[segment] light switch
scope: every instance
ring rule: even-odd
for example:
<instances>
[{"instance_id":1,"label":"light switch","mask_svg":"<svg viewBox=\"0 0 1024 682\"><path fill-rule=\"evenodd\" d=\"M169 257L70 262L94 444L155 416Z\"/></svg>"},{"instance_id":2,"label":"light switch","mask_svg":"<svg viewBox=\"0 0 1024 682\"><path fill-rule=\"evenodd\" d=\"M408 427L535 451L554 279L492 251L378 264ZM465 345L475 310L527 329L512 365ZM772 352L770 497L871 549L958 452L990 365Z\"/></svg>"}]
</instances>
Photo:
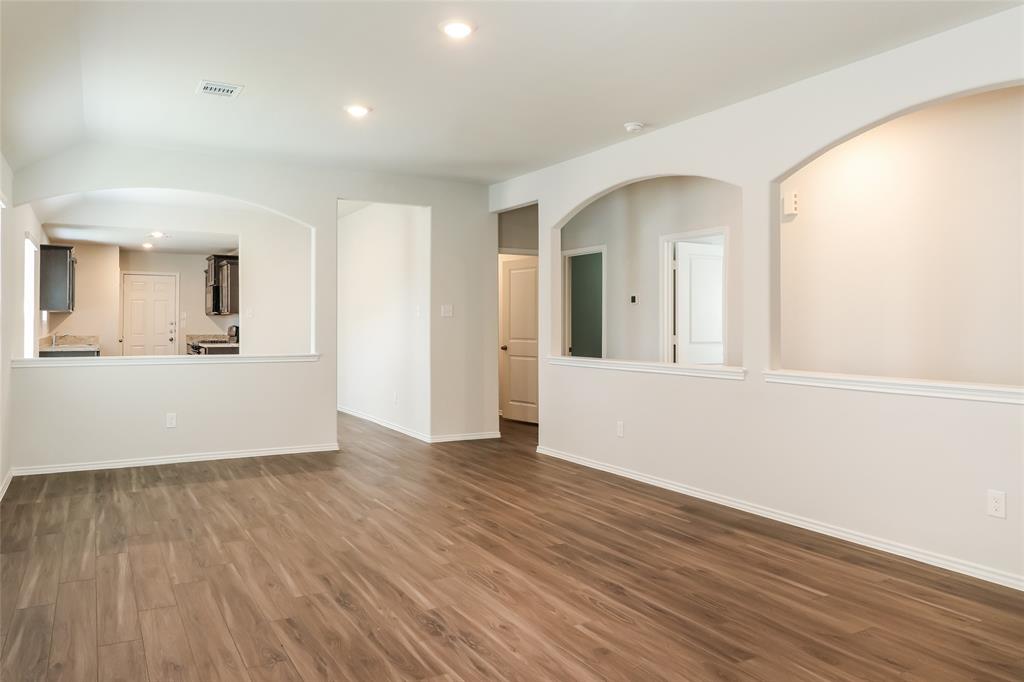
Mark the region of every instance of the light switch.
<instances>
[{"instance_id":1,"label":"light switch","mask_svg":"<svg viewBox=\"0 0 1024 682\"><path fill-rule=\"evenodd\" d=\"M453 317L453 304L442 304L440 309L440 313L441 317Z\"/></svg>"}]
</instances>

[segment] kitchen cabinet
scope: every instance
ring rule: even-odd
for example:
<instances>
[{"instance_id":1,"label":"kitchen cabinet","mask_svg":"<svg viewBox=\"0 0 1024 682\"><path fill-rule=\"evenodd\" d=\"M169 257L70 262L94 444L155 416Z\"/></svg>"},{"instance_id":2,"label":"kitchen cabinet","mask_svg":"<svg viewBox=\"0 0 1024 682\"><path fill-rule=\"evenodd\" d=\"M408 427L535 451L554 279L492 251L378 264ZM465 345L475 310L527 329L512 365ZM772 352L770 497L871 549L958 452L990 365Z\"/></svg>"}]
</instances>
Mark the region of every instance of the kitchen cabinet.
<instances>
[{"instance_id":1,"label":"kitchen cabinet","mask_svg":"<svg viewBox=\"0 0 1024 682\"><path fill-rule=\"evenodd\" d=\"M40 245L40 288L39 307L41 311L54 312L73 312L75 304L75 279L76 263L73 247L58 245Z\"/></svg>"},{"instance_id":2,"label":"kitchen cabinet","mask_svg":"<svg viewBox=\"0 0 1024 682\"><path fill-rule=\"evenodd\" d=\"M224 315L237 314L239 310L239 261L238 256L212 255L207 257L206 282L206 314L211 315Z\"/></svg>"}]
</instances>

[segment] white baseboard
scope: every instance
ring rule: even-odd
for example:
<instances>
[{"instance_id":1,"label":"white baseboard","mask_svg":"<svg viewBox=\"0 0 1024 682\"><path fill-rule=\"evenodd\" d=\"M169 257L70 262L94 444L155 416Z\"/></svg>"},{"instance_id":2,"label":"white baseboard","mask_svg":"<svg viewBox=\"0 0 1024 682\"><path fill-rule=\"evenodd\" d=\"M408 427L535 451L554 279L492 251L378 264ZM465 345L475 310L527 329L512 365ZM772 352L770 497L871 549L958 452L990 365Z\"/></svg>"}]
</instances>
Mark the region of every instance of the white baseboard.
<instances>
[{"instance_id":1,"label":"white baseboard","mask_svg":"<svg viewBox=\"0 0 1024 682\"><path fill-rule=\"evenodd\" d=\"M536 452L645 483L658 487L712 502L805 529L987 581L1019 590L1024 590L1024 576L966 561L945 555L876 537L760 505L700 489L665 479L575 455L539 445Z\"/></svg>"},{"instance_id":2,"label":"white baseboard","mask_svg":"<svg viewBox=\"0 0 1024 682\"><path fill-rule=\"evenodd\" d=\"M440 443L458 441L478 440L487 439L497 439L502 437L499 431L492 432L463 433L461 434L448 434L432 436L430 442L435 443Z\"/></svg>"},{"instance_id":3,"label":"white baseboard","mask_svg":"<svg viewBox=\"0 0 1024 682\"><path fill-rule=\"evenodd\" d=\"M6 474L3 479L0 483L0 500L1 502L12 480L13 476L13 471L9 470Z\"/></svg>"},{"instance_id":4,"label":"white baseboard","mask_svg":"<svg viewBox=\"0 0 1024 682\"><path fill-rule=\"evenodd\" d=\"M431 435L416 431L360 411L338 405L338 411L358 418L363 419L427 443L438 443L469 440L500 438L500 431L454 434Z\"/></svg>"},{"instance_id":5,"label":"white baseboard","mask_svg":"<svg viewBox=\"0 0 1024 682\"><path fill-rule=\"evenodd\" d=\"M17 467L12 468L11 475L16 476L136 467L191 462L279 455L337 451L339 447L338 442L319 444L243 450L198 453L76 463Z\"/></svg>"},{"instance_id":6,"label":"white baseboard","mask_svg":"<svg viewBox=\"0 0 1024 682\"><path fill-rule=\"evenodd\" d=\"M358 418L366 420L387 428L428 443L432 442L430 435L416 431L358 410L345 407L338 405L338 411Z\"/></svg>"}]
</instances>

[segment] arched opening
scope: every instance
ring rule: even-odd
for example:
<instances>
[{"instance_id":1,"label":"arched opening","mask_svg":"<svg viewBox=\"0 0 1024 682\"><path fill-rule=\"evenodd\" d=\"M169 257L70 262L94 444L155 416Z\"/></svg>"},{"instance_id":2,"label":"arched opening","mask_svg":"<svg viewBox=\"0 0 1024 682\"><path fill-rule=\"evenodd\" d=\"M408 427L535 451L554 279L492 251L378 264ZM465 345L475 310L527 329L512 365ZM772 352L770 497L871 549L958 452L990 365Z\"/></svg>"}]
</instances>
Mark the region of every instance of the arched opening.
<instances>
[{"instance_id":1,"label":"arched opening","mask_svg":"<svg viewBox=\"0 0 1024 682\"><path fill-rule=\"evenodd\" d=\"M578 210L560 229L561 301L561 353L566 356L687 365L740 365L739 307L740 275L738 251L742 213L742 192L736 185L700 176L668 176L635 181L603 194Z\"/></svg>"},{"instance_id":2,"label":"arched opening","mask_svg":"<svg viewBox=\"0 0 1024 682\"><path fill-rule=\"evenodd\" d=\"M25 277L27 295L30 282L39 305L26 316L25 333L38 340L25 356L48 358L134 356L152 357L222 355L272 356L310 353L313 343L312 228L262 207L225 196L185 190L154 188L126 188L90 191L38 200L14 208L12 217L39 249L33 278Z\"/></svg>"},{"instance_id":3,"label":"arched opening","mask_svg":"<svg viewBox=\"0 0 1024 682\"><path fill-rule=\"evenodd\" d=\"M781 181L777 249L775 359L779 369L960 382L1019 385L1024 382L1024 290L1022 286L1022 150L1024 146L1024 87L1016 86L943 101L883 123L841 143L804 164Z\"/></svg>"}]
</instances>

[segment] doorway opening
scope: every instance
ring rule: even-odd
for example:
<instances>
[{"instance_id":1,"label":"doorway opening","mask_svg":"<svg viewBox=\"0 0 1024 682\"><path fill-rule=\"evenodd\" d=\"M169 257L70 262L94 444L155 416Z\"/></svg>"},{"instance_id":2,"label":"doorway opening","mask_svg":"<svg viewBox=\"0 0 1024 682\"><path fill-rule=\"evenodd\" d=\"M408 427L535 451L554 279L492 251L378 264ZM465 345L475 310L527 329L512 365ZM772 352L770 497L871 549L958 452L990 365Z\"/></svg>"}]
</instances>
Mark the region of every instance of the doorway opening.
<instances>
[{"instance_id":1,"label":"doorway opening","mask_svg":"<svg viewBox=\"0 0 1024 682\"><path fill-rule=\"evenodd\" d=\"M724 312L726 277L725 269L726 233L724 228L662 236L662 252L666 262L663 300L665 305L663 328L667 336L663 339L663 361L687 365L724 364L725 316Z\"/></svg>"},{"instance_id":2,"label":"doorway opening","mask_svg":"<svg viewBox=\"0 0 1024 682\"><path fill-rule=\"evenodd\" d=\"M563 351L565 355L577 357L604 358L606 354L606 260L606 245L563 251L563 271L565 279L564 294L564 315Z\"/></svg>"},{"instance_id":3,"label":"doorway opening","mask_svg":"<svg viewBox=\"0 0 1024 682\"><path fill-rule=\"evenodd\" d=\"M536 432L526 425L539 423L538 351L539 347L538 303L538 258L537 254L538 220L537 204L501 213L498 217L499 238L498 261L498 373L500 429L504 437L536 441Z\"/></svg>"}]
</instances>

